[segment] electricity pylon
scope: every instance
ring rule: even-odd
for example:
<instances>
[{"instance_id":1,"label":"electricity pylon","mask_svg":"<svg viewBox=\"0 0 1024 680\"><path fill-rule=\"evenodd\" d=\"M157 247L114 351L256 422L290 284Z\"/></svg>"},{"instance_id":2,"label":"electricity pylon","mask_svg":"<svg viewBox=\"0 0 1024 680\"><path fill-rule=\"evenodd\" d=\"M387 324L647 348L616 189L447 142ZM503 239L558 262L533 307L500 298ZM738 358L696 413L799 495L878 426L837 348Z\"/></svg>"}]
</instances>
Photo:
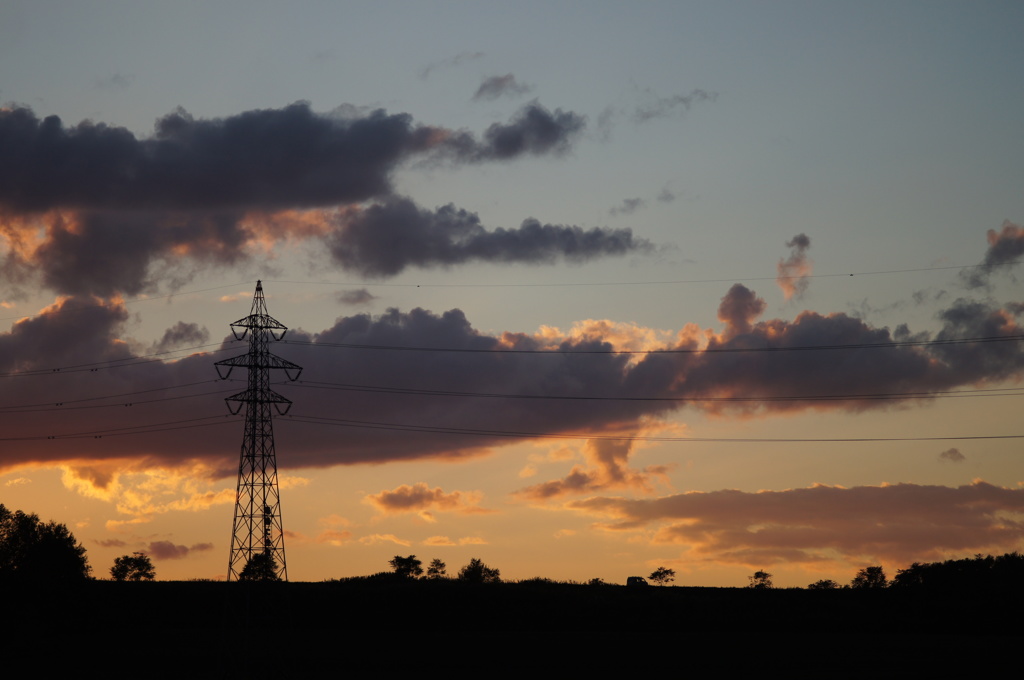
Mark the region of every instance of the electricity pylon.
<instances>
[{"instance_id":1,"label":"electricity pylon","mask_svg":"<svg viewBox=\"0 0 1024 680\"><path fill-rule=\"evenodd\" d=\"M249 337L248 353L215 363L220 379L227 379L235 367L248 369L248 388L225 399L231 414L237 414L245 407L245 429L241 449L227 581L238 579L246 565L255 557L262 555L260 563L253 563L255 579L270 577L268 566L274 565L274 576L287 581L287 574L271 407L283 416L291 406L291 401L270 389L270 369L283 369L290 381L297 380L302 370L300 366L272 354L268 348L270 340L281 340L288 328L268 314L261 282L258 280L250 314L230 325L237 341Z\"/></svg>"}]
</instances>

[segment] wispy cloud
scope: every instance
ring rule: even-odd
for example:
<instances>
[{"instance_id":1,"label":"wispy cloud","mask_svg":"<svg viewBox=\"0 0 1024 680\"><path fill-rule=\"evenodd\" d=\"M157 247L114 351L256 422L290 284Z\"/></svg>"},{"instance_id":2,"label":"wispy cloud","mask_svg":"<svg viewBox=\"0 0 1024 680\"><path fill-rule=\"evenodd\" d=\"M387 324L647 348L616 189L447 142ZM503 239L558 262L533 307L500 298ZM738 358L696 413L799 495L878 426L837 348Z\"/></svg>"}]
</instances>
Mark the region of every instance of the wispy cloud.
<instances>
[{"instance_id":1,"label":"wispy cloud","mask_svg":"<svg viewBox=\"0 0 1024 680\"><path fill-rule=\"evenodd\" d=\"M364 288L350 290L344 291L338 294L337 298L340 303L347 305L367 305L378 297L374 295Z\"/></svg>"},{"instance_id":2,"label":"wispy cloud","mask_svg":"<svg viewBox=\"0 0 1024 680\"><path fill-rule=\"evenodd\" d=\"M393 534L372 534L358 539L358 542L363 545L376 545L386 543L390 543L406 547L410 546L411 542L397 537Z\"/></svg>"},{"instance_id":3,"label":"wispy cloud","mask_svg":"<svg viewBox=\"0 0 1024 680\"><path fill-rule=\"evenodd\" d=\"M623 199L621 205L610 208L608 212L611 216L629 215L646 206L646 201L638 197Z\"/></svg>"},{"instance_id":4,"label":"wispy cloud","mask_svg":"<svg viewBox=\"0 0 1024 680\"><path fill-rule=\"evenodd\" d=\"M472 98L476 101L497 99L504 96L521 96L531 91L531 87L518 81L512 73L501 76L492 76L484 78Z\"/></svg>"},{"instance_id":5,"label":"wispy cloud","mask_svg":"<svg viewBox=\"0 0 1024 680\"><path fill-rule=\"evenodd\" d=\"M655 94L650 90L644 90L645 100L633 110L632 119L635 123L645 123L655 119L685 114L697 103L707 101L714 102L719 94L701 89L694 89L689 92L662 97Z\"/></svg>"},{"instance_id":6,"label":"wispy cloud","mask_svg":"<svg viewBox=\"0 0 1024 680\"><path fill-rule=\"evenodd\" d=\"M473 52L467 51L450 58L430 63L419 71L419 77L424 80L428 79L431 74L436 71L455 67L485 57L485 52Z\"/></svg>"},{"instance_id":7,"label":"wispy cloud","mask_svg":"<svg viewBox=\"0 0 1024 680\"><path fill-rule=\"evenodd\" d=\"M954 447L943 451L938 455L939 461L948 461L956 463L963 462L967 458L958 450L960 449Z\"/></svg>"}]
</instances>

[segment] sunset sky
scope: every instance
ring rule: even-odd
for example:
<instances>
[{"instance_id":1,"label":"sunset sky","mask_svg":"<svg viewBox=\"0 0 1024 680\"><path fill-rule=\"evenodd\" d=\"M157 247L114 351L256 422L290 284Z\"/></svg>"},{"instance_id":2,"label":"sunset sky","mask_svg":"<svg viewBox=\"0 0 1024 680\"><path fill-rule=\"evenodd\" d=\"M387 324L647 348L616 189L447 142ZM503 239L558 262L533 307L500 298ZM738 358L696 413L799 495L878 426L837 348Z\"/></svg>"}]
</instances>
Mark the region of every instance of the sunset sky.
<instances>
[{"instance_id":1,"label":"sunset sky","mask_svg":"<svg viewBox=\"0 0 1024 680\"><path fill-rule=\"evenodd\" d=\"M300 382L274 386L295 404L275 425L289 576L297 581L382 572L395 554L443 559L452 573L476 556L508 577L623 581L663 565L677 570L677 585L739 586L761 568L781 586L803 586L824 577L847 583L860 567L882 563L890 575L910 563L1024 549L1023 391L1024 271L1024 5L1018 2L506 2L8 2L0 7L0 504L66 523L86 547L96 576L106 577L115 557L141 549L153 556L159 579L225 577L242 422L222 402L244 384L218 381L213 362L244 352L228 325L248 313L257 278L263 282L270 314L292 329L272 350L305 368Z\"/></svg>"}]
</instances>

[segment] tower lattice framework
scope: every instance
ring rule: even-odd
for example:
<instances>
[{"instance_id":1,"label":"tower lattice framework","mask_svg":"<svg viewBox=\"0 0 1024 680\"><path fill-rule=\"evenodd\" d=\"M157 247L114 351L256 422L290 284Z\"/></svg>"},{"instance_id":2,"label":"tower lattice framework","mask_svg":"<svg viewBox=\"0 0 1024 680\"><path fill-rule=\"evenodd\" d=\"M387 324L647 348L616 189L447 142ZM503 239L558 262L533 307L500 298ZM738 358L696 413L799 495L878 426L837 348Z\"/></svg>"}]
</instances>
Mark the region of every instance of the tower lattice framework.
<instances>
[{"instance_id":1,"label":"tower lattice framework","mask_svg":"<svg viewBox=\"0 0 1024 680\"><path fill-rule=\"evenodd\" d=\"M245 408L245 429L241 448L227 581L237 580L248 563L255 556L266 555L272 558L277 578L288 580L272 418L274 409L282 416L290 409L291 401L270 389L270 374L273 369L283 369L289 380L298 380L302 368L269 352L270 340L282 340L288 328L268 314L261 281L257 281L250 315L230 324L237 341L248 337L248 353L215 363L221 379L227 379L234 368L248 368L248 385L245 390L225 399L231 414L237 414Z\"/></svg>"}]
</instances>

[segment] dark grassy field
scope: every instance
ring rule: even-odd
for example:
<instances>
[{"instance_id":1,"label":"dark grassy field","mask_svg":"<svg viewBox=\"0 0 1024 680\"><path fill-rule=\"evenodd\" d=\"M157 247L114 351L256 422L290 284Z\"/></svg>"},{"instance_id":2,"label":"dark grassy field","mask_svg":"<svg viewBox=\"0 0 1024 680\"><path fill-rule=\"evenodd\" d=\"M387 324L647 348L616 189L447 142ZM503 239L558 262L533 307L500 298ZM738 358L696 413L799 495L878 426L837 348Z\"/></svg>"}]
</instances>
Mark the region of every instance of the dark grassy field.
<instances>
[{"instance_id":1,"label":"dark grassy field","mask_svg":"<svg viewBox=\"0 0 1024 680\"><path fill-rule=\"evenodd\" d=\"M980 660L1013 662L1024 636L1020 613L1024 592L983 589L934 591L921 589L833 590L602 586L533 582L473 585L454 581L430 581L379 577L320 583L119 582L91 581L70 585L0 584L5 624L5 648L33 658L32 669L62 668L75 670L94 662L125 664L148 677L264 676L273 673L288 677L346 673L371 674L433 668L487 675L620 674L652 675L701 668L717 673L786 668L801 676L857 677L892 664L915 677L925 671L974 666Z\"/></svg>"},{"instance_id":2,"label":"dark grassy field","mask_svg":"<svg viewBox=\"0 0 1024 680\"><path fill-rule=\"evenodd\" d=\"M834 590L602 586L539 582L470 585L453 580L430 581L394 578L370 578L318 583L116 582L98 580L66 585L1 583L6 618L51 631L118 631L129 636L136 631L202 630L210 633L265 627L281 631L357 631L416 627L421 634L458 631L470 634L493 632L689 633L744 632L767 634L778 632L848 635L870 631L878 635L927 634L983 635L1024 633L1019 611L1024 601L1024 590L964 589L838 589Z\"/></svg>"}]
</instances>

